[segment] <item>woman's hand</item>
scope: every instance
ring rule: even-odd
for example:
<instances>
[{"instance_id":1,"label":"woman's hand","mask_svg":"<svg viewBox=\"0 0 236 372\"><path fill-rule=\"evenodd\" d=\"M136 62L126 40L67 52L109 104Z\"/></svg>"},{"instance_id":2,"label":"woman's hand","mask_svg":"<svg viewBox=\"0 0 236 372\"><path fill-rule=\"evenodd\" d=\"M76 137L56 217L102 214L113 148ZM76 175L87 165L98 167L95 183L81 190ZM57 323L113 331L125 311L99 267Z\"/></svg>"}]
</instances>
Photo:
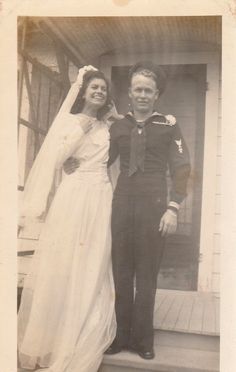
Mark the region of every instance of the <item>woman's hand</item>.
<instances>
[{"instance_id":1,"label":"woman's hand","mask_svg":"<svg viewBox=\"0 0 236 372\"><path fill-rule=\"evenodd\" d=\"M83 79L84 74L88 71L97 71L97 68L96 68L91 65L87 65L89 66L85 66L79 69L79 72L77 77L76 82L80 84L78 85L82 85Z\"/></svg>"},{"instance_id":2,"label":"woman's hand","mask_svg":"<svg viewBox=\"0 0 236 372\"><path fill-rule=\"evenodd\" d=\"M167 236L176 232L177 226L177 214L171 210L167 209L163 216L162 216L159 227L159 231L160 231L162 236Z\"/></svg>"}]
</instances>

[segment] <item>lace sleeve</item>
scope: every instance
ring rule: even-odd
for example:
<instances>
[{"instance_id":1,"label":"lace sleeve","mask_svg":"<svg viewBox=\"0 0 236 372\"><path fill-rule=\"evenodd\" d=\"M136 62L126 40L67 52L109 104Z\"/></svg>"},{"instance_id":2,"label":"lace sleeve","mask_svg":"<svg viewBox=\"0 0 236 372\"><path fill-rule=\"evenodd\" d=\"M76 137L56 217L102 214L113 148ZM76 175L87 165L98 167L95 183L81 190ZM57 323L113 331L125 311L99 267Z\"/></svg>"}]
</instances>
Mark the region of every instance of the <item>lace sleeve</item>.
<instances>
[{"instance_id":1,"label":"lace sleeve","mask_svg":"<svg viewBox=\"0 0 236 372\"><path fill-rule=\"evenodd\" d=\"M69 114L68 113L63 115L66 122L65 129L61 134L59 140L57 155L56 165L56 169L60 169L63 165L63 164L79 147L79 145L85 134L81 126L80 127L80 122L81 118L76 117L75 115Z\"/></svg>"}]
</instances>

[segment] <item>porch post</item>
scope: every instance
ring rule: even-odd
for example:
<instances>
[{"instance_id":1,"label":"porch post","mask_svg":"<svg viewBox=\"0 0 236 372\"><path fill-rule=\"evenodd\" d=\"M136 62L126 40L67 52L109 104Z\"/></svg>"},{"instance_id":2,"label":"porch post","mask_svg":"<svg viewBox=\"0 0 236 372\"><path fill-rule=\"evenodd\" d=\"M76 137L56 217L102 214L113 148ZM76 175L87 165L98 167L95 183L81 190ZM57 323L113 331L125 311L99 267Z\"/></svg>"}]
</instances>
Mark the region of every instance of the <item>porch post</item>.
<instances>
[{"instance_id":1,"label":"porch post","mask_svg":"<svg viewBox=\"0 0 236 372\"><path fill-rule=\"evenodd\" d=\"M216 219L215 210L216 194L215 183L217 171L217 145L218 123L218 117L219 87L220 70L219 63L207 63L207 77L208 89L206 93L205 129L204 148L203 178L202 199L201 227L200 242L199 272L198 275L198 291L208 292L212 291L213 260L214 248L214 234L216 231Z\"/></svg>"}]
</instances>

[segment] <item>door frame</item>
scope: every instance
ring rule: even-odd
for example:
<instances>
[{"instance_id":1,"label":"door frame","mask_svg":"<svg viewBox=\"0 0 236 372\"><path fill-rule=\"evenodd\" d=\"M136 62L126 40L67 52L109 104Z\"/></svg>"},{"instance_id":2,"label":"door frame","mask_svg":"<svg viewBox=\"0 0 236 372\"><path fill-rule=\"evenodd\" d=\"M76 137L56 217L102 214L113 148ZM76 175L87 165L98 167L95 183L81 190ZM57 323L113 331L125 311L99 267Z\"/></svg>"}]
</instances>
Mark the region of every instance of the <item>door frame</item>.
<instances>
[{"instance_id":1,"label":"door frame","mask_svg":"<svg viewBox=\"0 0 236 372\"><path fill-rule=\"evenodd\" d=\"M213 257L214 251L215 215L215 183L217 171L217 138L219 121L220 85L219 87L220 75L220 54L217 52L195 52L151 53L135 53L130 54L126 52L115 55L103 55L100 59L100 68L107 76L111 78L111 66L117 66L130 65L134 64L139 60L154 60L158 65L199 64L206 64L206 70L207 86L205 100L205 127L203 163L202 198L200 232L199 262L198 273L198 291L210 292L212 288Z\"/></svg>"}]
</instances>

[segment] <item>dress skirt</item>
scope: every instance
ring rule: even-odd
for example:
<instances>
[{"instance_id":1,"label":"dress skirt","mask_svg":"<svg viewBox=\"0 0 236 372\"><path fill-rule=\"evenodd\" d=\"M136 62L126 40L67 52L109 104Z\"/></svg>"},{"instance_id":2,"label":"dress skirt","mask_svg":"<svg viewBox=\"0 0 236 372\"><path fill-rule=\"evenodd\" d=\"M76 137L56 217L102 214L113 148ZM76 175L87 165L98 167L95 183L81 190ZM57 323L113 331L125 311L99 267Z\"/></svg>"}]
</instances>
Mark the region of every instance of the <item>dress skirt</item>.
<instances>
[{"instance_id":1,"label":"dress skirt","mask_svg":"<svg viewBox=\"0 0 236 372\"><path fill-rule=\"evenodd\" d=\"M108 179L106 169L99 170L78 170L72 174L65 177L57 191L44 224L30 270L25 280L18 320L19 360L22 368L32 369L47 367L45 371L56 372L94 372L98 370L104 352L114 339L116 331L116 325L114 309L114 290L111 265L111 236L110 227L112 192L111 184Z\"/></svg>"}]
</instances>

